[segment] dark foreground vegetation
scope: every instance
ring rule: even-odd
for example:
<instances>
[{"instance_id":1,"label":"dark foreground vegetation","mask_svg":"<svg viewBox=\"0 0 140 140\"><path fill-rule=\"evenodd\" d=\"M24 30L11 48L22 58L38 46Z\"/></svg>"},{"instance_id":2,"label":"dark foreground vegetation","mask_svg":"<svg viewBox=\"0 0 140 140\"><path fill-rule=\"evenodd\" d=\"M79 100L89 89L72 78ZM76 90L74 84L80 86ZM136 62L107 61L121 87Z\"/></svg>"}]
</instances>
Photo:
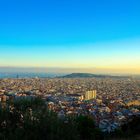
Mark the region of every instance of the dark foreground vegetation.
<instances>
[{"instance_id":1,"label":"dark foreground vegetation","mask_svg":"<svg viewBox=\"0 0 140 140\"><path fill-rule=\"evenodd\" d=\"M21 100L13 102L6 103L6 104L1 106L0 111L0 140L100 140L113 138L115 137L120 138L125 138L131 136L131 137L140 132L140 118L138 117L134 117L131 122L125 125L119 130L111 134L104 134L96 127L92 118L85 116L74 117L70 117L65 120L61 119L59 119L55 113L48 110L45 103L41 100L41 99L38 98L31 100Z\"/></svg>"}]
</instances>

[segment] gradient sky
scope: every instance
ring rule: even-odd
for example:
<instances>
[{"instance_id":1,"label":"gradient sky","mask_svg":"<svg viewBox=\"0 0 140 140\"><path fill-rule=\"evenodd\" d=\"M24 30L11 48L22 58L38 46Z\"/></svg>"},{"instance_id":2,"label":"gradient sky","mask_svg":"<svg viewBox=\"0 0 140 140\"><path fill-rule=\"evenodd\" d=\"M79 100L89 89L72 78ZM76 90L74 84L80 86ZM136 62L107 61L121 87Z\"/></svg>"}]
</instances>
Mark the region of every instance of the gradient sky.
<instances>
[{"instance_id":1,"label":"gradient sky","mask_svg":"<svg viewBox=\"0 0 140 140\"><path fill-rule=\"evenodd\" d=\"M112 72L140 73L140 4L140 0L0 0L0 66L31 67L51 67L74 68L81 68L96 69L101 69L106 72L108 70Z\"/></svg>"}]
</instances>

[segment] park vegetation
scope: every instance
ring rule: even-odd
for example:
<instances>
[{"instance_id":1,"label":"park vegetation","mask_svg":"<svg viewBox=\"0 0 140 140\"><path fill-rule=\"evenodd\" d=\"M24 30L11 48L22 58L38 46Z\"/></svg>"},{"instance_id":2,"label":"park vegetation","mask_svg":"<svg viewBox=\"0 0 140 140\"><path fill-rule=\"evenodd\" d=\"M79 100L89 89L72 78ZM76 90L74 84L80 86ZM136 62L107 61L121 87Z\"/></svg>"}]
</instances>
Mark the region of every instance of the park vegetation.
<instances>
[{"instance_id":1,"label":"park vegetation","mask_svg":"<svg viewBox=\"0 0 140 140\"><path fill-rule=\"evenodd\" d=\"M4 105L4 108L1 104L0 111L0 140L105 140L115 138L113 137L122 138L132 137L135 135L139 134L140 130L140 117L133 117L131 121L126 124L123 125L120 129L115 131L115 132L108 134L102 133L96 126L93 119L91 117L87 116L67 117L66 119L62 119L58 118L57 114L49 110L48 109L44 101L39 98L34 98L36 99L26 100L25 99L9 102Z\"/></svg>"}]
</instances>

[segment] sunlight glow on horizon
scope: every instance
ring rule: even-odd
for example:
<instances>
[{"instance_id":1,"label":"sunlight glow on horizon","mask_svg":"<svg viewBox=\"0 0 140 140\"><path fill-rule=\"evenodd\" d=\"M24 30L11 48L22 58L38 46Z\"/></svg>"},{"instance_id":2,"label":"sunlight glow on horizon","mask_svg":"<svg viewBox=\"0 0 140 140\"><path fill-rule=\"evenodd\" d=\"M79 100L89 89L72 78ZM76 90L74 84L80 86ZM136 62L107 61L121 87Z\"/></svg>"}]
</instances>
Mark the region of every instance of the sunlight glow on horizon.
<instances>
[{"instance_id":1,"label":"sunlight glow on horizon","mask_svg":"<svg viewBox=\"0 0 140 140\"><path fill-rule=\"evenodd\" d=\"M116 0L58 0L20 0L22 1L14 0L5 0L0 2L0 67L37 67L35 68L48 67L63 68L63 71L67 71L73 68L73 71L99 72L112 73L110 72L121 73L140 73L140 7L139 9L140 1L138 0Z\"/></svg>"},{"instance_id":2,"label":"sunlight glow on horizon","mask_svg":"<svg viewBox=\"0 0 140 140\"><path fill-rule=\"evenodd\" d=\"M3 54L7 53L7 55L2 55L3 60L2 58L0 61L0 66L19 67L48 67L69 68L67 69L75 68L80 70L81 69L88 69L89 72L92 72L94 68L98 69L98 71L107 72L107 71L111 72L126 73L140 73L140 58L139 54L140 50L140 43L139 39L132 39L134 40L128 39L130 40L117 41L113 42L109 42L90 44L84 45L86 44L78 45L72 45L47 47L45 46L30 46L32 47L27 46L21 48L17 48L9 47L9 51L7 48L3 49ZM135 45L135 50L134 48Z\"/></svg>"}]
</instances>

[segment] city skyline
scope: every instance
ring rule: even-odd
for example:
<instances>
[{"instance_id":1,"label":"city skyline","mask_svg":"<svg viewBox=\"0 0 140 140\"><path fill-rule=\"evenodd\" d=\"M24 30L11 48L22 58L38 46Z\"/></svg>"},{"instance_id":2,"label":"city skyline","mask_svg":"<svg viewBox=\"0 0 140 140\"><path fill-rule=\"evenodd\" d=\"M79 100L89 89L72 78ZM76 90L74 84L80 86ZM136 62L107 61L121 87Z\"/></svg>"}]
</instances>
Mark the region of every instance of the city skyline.
<instances>
[{"instance_id":1,"label":"city skyline","mask_svg":"<svg viewBox=\"0 0 140 140\"><path fill-rule=\"evenodd\" d=\"M54 0L40 1L34 0L26 1L28 0L20 1L14 0L11 2L10 0L0 1L0 57L1 55L0 63L0 67L21 67L52 68L62 72L74 72L105 73L140 74L140 58L139 54L140 50L140 11L139 6L140 2L137 0L123 0L125 1L117 0L114 1L110 0L101 0L97 1L87 0L75 0L68 1L60 0L58 1Z\"/></svg>"}]
</instances>

